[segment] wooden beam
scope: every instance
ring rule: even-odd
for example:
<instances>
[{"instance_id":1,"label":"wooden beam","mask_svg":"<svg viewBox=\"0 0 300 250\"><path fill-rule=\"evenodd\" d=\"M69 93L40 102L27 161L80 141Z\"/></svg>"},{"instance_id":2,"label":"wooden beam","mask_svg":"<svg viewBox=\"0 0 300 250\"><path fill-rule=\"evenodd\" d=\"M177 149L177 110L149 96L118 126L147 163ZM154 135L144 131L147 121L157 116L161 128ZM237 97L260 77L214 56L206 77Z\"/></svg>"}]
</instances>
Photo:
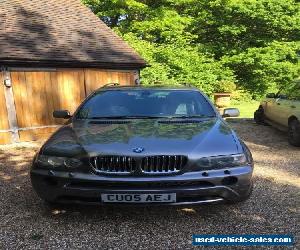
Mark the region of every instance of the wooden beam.
<instances>
[{"instance_id":1,"label":"wooden beam","mask_svg":"<svg viewBox=\"0 0 300 250\"><path fill-rule=\"evenodd\" d=\"M134 84L136 85L140 85L140 71L139 70L135 70L134 72L133 70L133 76Z\"/></svg>"},{"instance_id":2,"label":"wooden beam","mask_svg":"<svg viewBox=\"0 0 300 250\"><path fill-rule=\"evenodd\" d=\"M10 129L12 132L12 141L15 142L19 142L18 124L17 121L16 110L14 101L14 97L13 93L12 86L8 86L8 84L6 84L4 92L5 96L6 106L8 114L8 120ZM6 68L2 68L2 72L4 81L2 84L9 82L12 84L13 84L11 81L10 73Z\"/></svg>"}]
</instances>

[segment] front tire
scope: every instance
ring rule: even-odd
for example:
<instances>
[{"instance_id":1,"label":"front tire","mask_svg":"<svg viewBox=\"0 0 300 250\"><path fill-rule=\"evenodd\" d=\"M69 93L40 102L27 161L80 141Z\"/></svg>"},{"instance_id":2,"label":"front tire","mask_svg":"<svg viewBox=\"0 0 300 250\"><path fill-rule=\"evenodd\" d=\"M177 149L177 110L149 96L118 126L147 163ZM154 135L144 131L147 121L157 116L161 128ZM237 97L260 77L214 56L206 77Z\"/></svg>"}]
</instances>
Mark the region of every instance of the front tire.
<instances>
[{"instance_id":1,"label":"front tire","mask_svg":"<svg viewBox=\"0 0 300 250\"><path fill-rule=\"evenodd\" d=\"M296 119L289 122L288 133L288 140L291 145L295 146L300 147L300 122Z\"/></svg>"},{"instance_id":2,"label":"front tire","mask_svg":"<svg viewBox=\"0 0 300 250\"><path fill-rule=\"evenodd\" d=\"M261 125L265 125L265 121L263 120L265 120L264 109L260 106L254 113L254 119L257 124Z\"/></svg>"}]
</instances>

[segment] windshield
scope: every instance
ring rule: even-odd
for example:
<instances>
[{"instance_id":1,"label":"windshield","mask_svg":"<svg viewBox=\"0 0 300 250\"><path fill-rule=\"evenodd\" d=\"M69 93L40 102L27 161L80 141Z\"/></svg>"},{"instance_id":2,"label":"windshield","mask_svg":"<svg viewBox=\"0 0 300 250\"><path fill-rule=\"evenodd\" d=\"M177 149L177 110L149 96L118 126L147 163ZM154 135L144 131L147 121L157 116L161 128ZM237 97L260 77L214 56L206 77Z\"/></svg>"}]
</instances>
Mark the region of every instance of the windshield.
<instances>
[{"instance_id":1,"label":"windshield","mask_svg":"<svg viewBox=\"0 0 300 250\"><path fill-rule=\"evenodd\" d=\"M78 119L90 119L113 118L146 118L175 117L215 117L215 113L210 103L203 97L201 93L197 91L181 90L147 90L141 89L139 90L112 90L100 91L91 96L78 111L76 117Z\"/></svg>"}]
</instances>

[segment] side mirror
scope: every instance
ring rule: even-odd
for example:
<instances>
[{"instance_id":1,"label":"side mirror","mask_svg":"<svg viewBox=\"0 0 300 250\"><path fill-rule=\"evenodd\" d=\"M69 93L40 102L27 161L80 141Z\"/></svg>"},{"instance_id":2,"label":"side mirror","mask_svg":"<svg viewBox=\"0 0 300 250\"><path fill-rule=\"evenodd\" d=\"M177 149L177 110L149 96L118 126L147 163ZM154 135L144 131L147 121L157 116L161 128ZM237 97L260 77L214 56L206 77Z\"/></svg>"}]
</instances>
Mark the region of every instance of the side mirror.
<instances>
[{"instance_id":1,"label":"side mirror","mask_svg":"<svg viewBox=\"0 0 300 250\"><path fill-rule=\"evenodd\" d=\"M225 109L224 109L222 117L224 118L231 117L238 117L240 114L239 110L236 108L227 108Z\"/></svg>"},{"instance_id":2,"label":"side mirror","mask_svg":"<svg viewBox=\"0 0 300 250\"><path fill-rule=\"evenodd\" d=\"M55 110L53 113L53 117L56 118L68 119L72 117L69 111L67 110Z\"/></svg>"},{"instance_id":3,"label":"side mirror","mask_svg":"<svg viewBox=\"0 0 300 250\"><path fill-rule=\"evenodd\" d=\"M276 97L275 93L268 93L266 96L266 98L276 98Z\"/></svg>"}]
</instances>

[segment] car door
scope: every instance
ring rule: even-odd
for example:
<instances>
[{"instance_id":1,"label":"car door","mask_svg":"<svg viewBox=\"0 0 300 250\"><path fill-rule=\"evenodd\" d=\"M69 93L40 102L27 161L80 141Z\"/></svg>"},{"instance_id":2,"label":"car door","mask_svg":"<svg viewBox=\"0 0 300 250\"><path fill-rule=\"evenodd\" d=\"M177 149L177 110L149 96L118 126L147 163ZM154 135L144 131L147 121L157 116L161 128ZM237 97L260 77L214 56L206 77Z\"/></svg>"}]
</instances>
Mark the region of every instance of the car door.
<instances>
[{"instance_id":1,"label":"car door","mask_svg":"<svg viewBox=\"0 0 300 250\"><path fill-rule=\"evenodd\" d=\"M276 111L277 107L276 100L278 100L274 97L275 98L269 98L267 97L264 102L264 113L267 118L268 119L272 121L274 120L277 112Z\"/></svg>"},{"instance_id":2,"label":"car door","mask_svg":"<svg viewBox=\"0 0 300 250\"><path fill-rule=\"evenodd\" d=\"M276 122L281 125L287 127L288 125L288 118L291 116L293 109L292 101L288 99L279 99L276 101L277 105L277 113L278 111L276 118Z\"/></svg>"},{"instance_id":3,"label":"car door","mask_svg":"<svg viewBox=\"0 0 300 250\"><path fill-rule=\"evenodd\" d=\"M300 109L300 101L299 103L300 98L299 93L300 95L300 87L297 83L296 85L286 91L286 93L281 96L285 96L280 98L276 101L277 103L278 111L277 118L277 122L281 125L288 127L288 119L293 116L297 117L298 118L299 117Z\"/></svg>"},{"instance_id":4,"label":"car door","mask_svg":"<svg viewBox=\"0 0 300 250\"><path fill-rule=\"evenodd\" d=\"M297 83L296 83L294 88L289 97L290 97L291 100L290 107L291 112L290 113L291 116L295 116L300 122L300 82L299 82Z\"/></svg>"},{"instance_id":5,"label":"car door","mask_svg":"<svg viewBox=\"0 0 300 250\"><path fill-rule=\"evenodd\" d=\"M279 97L275 99L272 109L272 121L273 121L279 124L284 126L287 115L287 99L279 96Z\"/></svg>"}]
</instances>

